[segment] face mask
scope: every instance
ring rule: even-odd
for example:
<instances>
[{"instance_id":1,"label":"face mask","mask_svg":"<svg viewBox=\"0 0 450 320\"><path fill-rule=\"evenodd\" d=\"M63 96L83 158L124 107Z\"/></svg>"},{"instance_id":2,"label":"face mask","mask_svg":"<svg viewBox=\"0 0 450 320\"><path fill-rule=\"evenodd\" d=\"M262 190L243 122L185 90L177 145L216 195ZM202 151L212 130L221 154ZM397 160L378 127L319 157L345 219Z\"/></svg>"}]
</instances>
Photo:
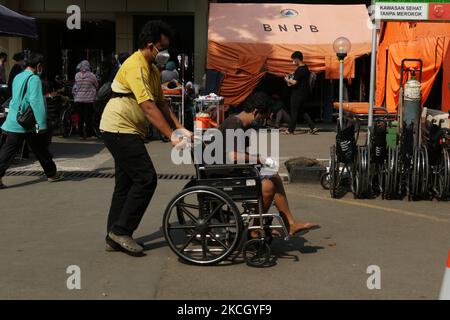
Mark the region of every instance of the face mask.
<instances>
[{"instance_id":1,"label":"face mask","mask_svg":"<svg viewBox=\"0 0 450 320\"><path fill-rule=\"evenodd\" d=\"M167 50L165 50L158 53L155 59L155 64L163 66L164 65L169 61L170 57L170 55Z\"/></svg>"}]
</instances>

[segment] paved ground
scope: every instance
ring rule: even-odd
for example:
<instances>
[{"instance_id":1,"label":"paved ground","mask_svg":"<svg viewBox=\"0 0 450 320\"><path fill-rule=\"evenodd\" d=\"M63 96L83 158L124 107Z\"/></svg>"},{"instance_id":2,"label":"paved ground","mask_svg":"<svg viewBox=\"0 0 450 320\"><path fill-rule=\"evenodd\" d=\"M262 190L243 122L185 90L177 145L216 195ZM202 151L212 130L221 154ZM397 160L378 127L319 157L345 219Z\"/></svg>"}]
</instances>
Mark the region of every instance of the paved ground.
<instances>
[{"instance_id":1,"label":"paved ground","mask_svg":"<svg viewBox=\"0 0 450 320\"><path fill-rule=\"evenodd\" d=\"M318 185L290 184L286 186L292 209L299 218L318 222L323 228L288 243L276 241L272 247L278 258L275 267L255 270L242 263L200 268L181 263L168 248L160 231L162 215L166 204L182 187L185 181L160 181L156 195L136 235L146 243L147 255L139 260L119 253L104 253L105 220L113 187L113 179L80 179L51 184L34 177L7 177L4 182L11 187L0 192L0 243L4 244L0 252L0 299L261 299L436 299L439 291L450 241L450 215L448 203L430 202L383 201L379 200L355 201L350 195L341 200L331 200L328 193ZM58 141L53 148L59 166L67 170L97 170L110 172L113 165L109 156L100 143L81 144L76 141ZM281 138L281 151L284 158L301 155L326 159L333 136L331 132L316 136L302 135ZM192 173L192 167L175 167L169 160L167 143L153 142L147 146L160 173ZM81 269L81 290L69 291L66 287L66 267L77 264ZM371 264L381 267L381 290L368 291L366 270ZM27 169L32 170L35 165L27 165Z\"/></svg>"}]
</instances>

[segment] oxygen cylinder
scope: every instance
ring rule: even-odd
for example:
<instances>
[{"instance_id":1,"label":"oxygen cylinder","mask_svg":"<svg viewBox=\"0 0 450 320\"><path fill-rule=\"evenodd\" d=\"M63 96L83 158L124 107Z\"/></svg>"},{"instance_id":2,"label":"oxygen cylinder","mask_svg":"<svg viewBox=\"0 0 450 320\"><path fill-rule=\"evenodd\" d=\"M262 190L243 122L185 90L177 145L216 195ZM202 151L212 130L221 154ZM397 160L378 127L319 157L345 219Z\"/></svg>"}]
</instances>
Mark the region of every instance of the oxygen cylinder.
<instances>
[{"instance_id":1,"label":"oxygen cylinder","mask_svg":"<svg viewBox=\"0 0 450 320\"><path fill-rule=\"evenodd\" d=\"M417 128L420 122L421 106L421 83L413 77L405 83L404 94L403 117L403 120L407 127L409 127L412 125Z\"/></svg>"}]
</instances>

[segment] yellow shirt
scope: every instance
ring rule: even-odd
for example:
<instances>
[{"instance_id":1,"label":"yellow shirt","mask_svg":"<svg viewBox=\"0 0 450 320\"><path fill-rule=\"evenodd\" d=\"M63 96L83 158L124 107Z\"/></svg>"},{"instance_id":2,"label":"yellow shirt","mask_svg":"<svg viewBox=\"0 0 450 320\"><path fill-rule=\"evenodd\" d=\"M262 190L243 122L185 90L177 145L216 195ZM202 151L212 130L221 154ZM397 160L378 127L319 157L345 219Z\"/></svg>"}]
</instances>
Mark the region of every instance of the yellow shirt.
<instances>
[{"instance_id":1,"label":"yellow shirt","mask_svg":"<svg viewBox=\"0 0 450 320\"><path fill-rule=\"evenodd\" d=\"M142 109L139 105L145 101L150 100L157 104L161 103L164 99L160 81L160 74L155 64L150 66L140 51L137 51L125 61L119 70L112 84L112 88L113 92L124 94L133 94L129 97L113 98L108 102L103 113L100 125L102 131L113 133L138 134L144 138L147 132L149 123Z\"/></svg>"}]
</instances>

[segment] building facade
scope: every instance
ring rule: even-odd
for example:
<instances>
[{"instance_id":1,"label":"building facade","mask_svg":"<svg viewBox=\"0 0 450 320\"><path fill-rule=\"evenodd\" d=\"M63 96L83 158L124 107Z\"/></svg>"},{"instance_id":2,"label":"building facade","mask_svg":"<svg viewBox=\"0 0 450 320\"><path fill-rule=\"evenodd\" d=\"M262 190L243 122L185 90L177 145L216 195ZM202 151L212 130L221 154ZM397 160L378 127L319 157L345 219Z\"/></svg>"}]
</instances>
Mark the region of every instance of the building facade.
<instances>
[{"instance_id":1,"label":"building facade","mask_svg":"<svg viewBox=\"0 0 450 320\"><path fill-rule=\"evenodd\" d=\"M69 39L70 44L74 49L87 43L86 47L93 47L92 43L97 43L109 47L117 53L122 52L133 52L139 27L148 19L156 19L166 20L176 23L179 42L189 49L180 48L178 49L192 51L186 52L194 62L193 74L196 82L200 82L205 71L206 63L208 12L208 0L0 0L0 4L13 10L36 18L40 39L32 41L19 38L0 37L0 48L9 53L9 66L13 65L12 55L30 47L43 49L54 48L51 53L60 55L61 43ZM83 43L76 43L79 38L73 37L69 30L64 30L64 33L52 34L57 29L66 29L67 9L71 5L78 5L81 10L82 27L90 28L88 34L83 34L81 39ZM98 30L105 26L105 33L95 32L95 24L102 26Z\"/></svg>"}]
</instances>

